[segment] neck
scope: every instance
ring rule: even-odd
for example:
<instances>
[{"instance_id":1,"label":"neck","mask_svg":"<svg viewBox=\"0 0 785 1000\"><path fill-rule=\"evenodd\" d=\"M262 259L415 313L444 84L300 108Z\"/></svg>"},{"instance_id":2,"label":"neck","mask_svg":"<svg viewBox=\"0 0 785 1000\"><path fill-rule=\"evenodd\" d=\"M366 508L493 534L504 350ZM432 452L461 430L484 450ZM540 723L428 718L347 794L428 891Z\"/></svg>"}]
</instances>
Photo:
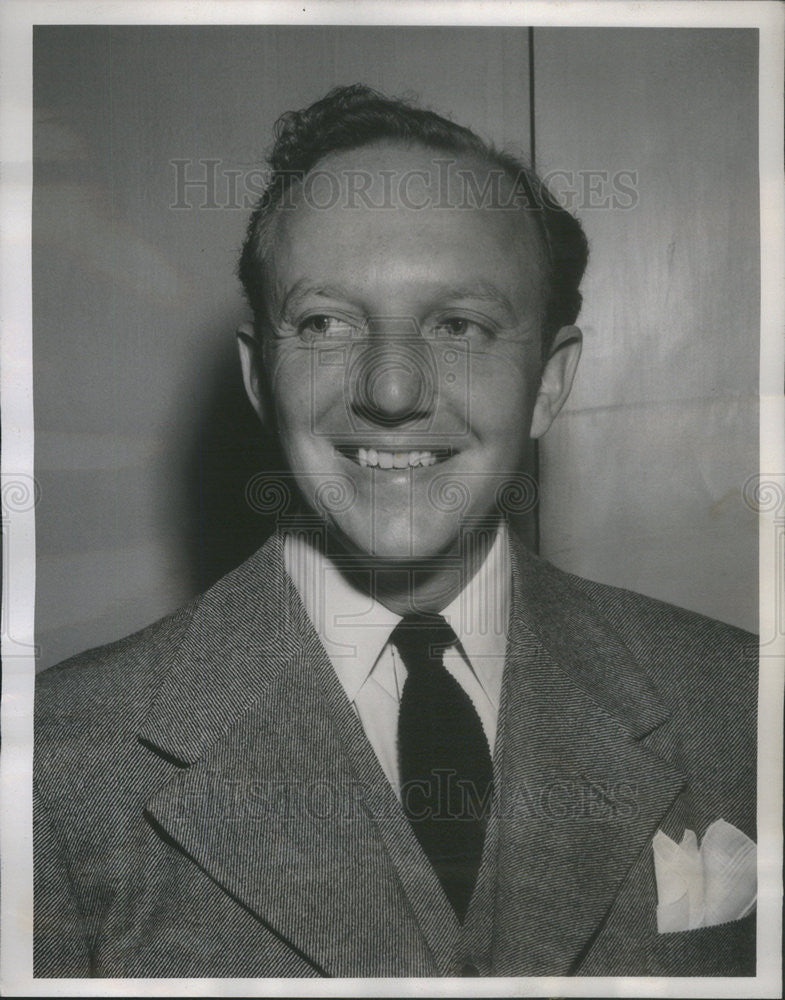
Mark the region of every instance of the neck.
<instances>
[{"instance_id":1,"label":"neck","mask_svg":"<svg viewBox=\"0 0 785 1000\"><path fill-rule=\"evenodd\" d=\"M486 560L496 539L500 526L500 522L462 535L459 546L426 559L396 562L380 562L368 556L357 555L357 569L342 567L345 574L357 588L366 592L378 602L396 614L403 615L413 612L440 612L462 592Z\"/></svg>"}]
</instances>

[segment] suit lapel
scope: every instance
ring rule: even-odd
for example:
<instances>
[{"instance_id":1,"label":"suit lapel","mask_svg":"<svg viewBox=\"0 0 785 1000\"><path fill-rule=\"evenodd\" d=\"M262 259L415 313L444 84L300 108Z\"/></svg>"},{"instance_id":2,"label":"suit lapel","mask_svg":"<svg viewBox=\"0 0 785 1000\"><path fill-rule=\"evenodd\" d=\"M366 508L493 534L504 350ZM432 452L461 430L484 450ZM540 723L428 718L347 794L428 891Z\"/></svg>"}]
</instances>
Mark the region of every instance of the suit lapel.
<instances>
[{"instance_id":1,"label":"suit lapel","mask_svg":"<svg viewBox=\"0 0 785 1000\"><path fill-rule=\"evenodd\" d=\"M446 972L458 927L450 927L450 911L328 661L327 657L283 568L280 538L274 538L254 557L209 592L196 607L188 632L141 735L143 741L187 767L148 801L148 814L212 879L326 975L427 976Z\"/></svg>"},{"instance_id":2,"label":"suit lapel","mask_svg":"<svg viewBox=\"0 0 785 1000\"><path fill-rule=\"evenodd\" d=\"M496 975L565 975L573 971L588 951L629 871L648 843L684 784L667 731L668 713L644 673L589 599L562 573L513 544L513 600L503 696L500 755L501 776L499 874L492 969Z\"/></svg>"},{"instance_id":3,"label":"suit lapel","mask_svg":"<svg viewBox=\"0 0 785 1000\"><path fill-rule=\"evenodd\" d=\"M422 974L454 975L460 925L435 873L414 834L397 797L381 767L355 713L351 709L326 655L322 653L326 667L325 702L333 716L339 723L343 752L356 778L363 805L373 823L377 839L375 850L379 850L379 837L394 868L397 883L404 891L408 906L433 956L434 968ZM367 895L364 901L375 912L386 907L380 898L373 899L373 888L366 886L362 891ZM399 971L388 975L408 974Z\"/></svg>"},{"instance_id":4,"label":"suit lapel","mask_svg":"<svg viewBox=\"0 0 785 1000\"><path fill-rule=\"evenodd\" d=\"M278 537L196 603L191 623L139 738L185 767L147 803L150 816L221 887L327 975L448 975L453 968L458 930L454 917L401 811L284 569ZM631 867L644 850L683 784L668 737L667 714L647 678L588 598L563 574L528 554L512 539L513 597L499 736L498 869L492 966L495 975L567 974L586 956Z\"/></svg>"}]
</instances>

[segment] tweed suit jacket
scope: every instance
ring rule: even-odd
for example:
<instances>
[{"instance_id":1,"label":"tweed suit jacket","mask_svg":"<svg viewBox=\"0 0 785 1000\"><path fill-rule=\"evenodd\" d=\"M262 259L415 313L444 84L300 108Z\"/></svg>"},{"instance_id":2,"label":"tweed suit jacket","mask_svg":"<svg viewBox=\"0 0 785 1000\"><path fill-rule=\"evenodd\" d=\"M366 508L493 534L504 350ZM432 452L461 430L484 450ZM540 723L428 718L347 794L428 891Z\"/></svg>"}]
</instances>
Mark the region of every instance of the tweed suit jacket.
<instances>
[{"instance_id":1,"label":"tweed suit jacket","mask_svg":"<svg viewBox=\"0 0 785 1000\"><path fill-rule=\"evenodd\" d=\"M677 839L687 827L699 836L720 816L755 839L756 648L748 634L669 605L562 573L511 539L513 594L494 769L497 790L477 889L464 928L460 928L340 685L283 565L281 538L274 537L244 564L183 610L113 645L83 654L40 675L37 688L35 771L35 973L39 976L304 976L754 975L754 915L719 927L658 935L651 837L660 829Z\"/></svg>"}]
</instances>

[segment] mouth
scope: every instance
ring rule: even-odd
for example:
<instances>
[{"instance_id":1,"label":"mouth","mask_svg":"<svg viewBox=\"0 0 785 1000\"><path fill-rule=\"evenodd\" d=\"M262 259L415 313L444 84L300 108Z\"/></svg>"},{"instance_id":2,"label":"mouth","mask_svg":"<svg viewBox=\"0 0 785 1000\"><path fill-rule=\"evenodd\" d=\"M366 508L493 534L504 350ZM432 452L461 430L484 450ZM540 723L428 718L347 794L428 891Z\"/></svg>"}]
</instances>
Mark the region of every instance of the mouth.
<instances>
[{"instance_id":1,"label":"mouth","mask_svg":"<svg viewBox=\"0 0 785 1000\"><path fill-rule=\"evenodd\" d=\"M427 467L441 463L453 456L454 450L449 447L426 450L422 449L412 450L387 450L371 447L337 446L336 451L344 457L362 467L377 468L385 470Z\"/></svg>"}]
</instances>

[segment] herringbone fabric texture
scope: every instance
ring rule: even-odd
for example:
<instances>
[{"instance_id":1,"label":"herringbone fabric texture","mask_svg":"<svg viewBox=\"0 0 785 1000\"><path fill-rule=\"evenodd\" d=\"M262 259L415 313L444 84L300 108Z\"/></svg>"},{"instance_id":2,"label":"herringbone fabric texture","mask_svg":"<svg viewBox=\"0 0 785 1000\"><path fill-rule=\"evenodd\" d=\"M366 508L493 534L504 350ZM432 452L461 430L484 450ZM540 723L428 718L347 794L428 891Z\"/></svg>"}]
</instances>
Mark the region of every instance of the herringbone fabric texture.
<instances>
[{"instance_id":1,"label":"herringbone fabric texture","mask_svg":"<svg viewBox=\"0 0 785 1000\"><path fill-rule=\"evenodd\" d=\"M658 827L677 837L687 825L700 836L719 816L755 837L756 644L740 631L650 599L565 575L513 543L513 599L495 759L496 794L479 884L462 929L367 741L283 567L280 538L276 538L192 605L140 633L47 671L38 678L35 729L35 971L38 976L457 976L468 962L483 975L740 975L754 972L754 918L686 934L657 935L651 839Z\"/></svg>"}]
</instances>

